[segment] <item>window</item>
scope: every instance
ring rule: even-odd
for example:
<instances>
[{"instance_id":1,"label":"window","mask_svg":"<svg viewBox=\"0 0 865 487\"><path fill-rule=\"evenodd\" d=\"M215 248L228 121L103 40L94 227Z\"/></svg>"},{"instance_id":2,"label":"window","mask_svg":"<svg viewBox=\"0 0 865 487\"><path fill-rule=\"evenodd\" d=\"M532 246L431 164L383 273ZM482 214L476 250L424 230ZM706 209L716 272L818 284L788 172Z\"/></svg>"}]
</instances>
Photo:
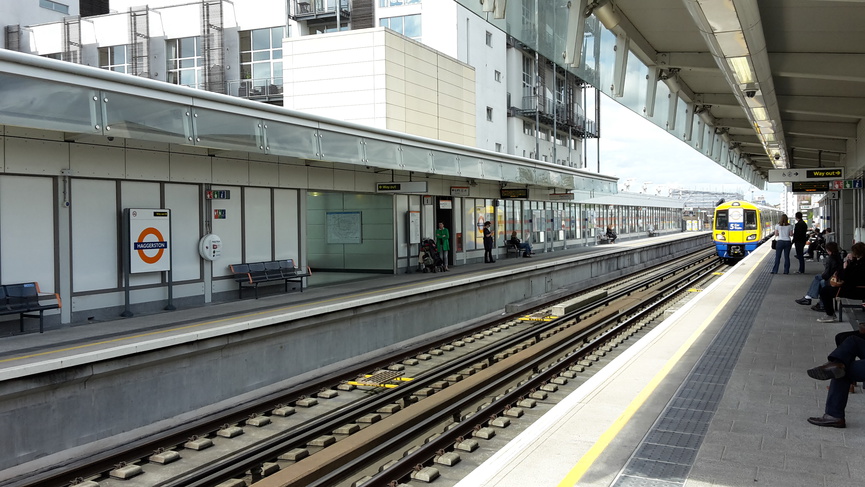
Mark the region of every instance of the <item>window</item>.
<instances>
[{"instance_id":1,"label":"window","mask_svg":"<svg viewBox=\"0 0 865 487\"><path fill-rule=\"evenodd\" d=\"M486 45L492 47L492 33L488 31L486 31Z\"/></svg>"},{"instance_id":2,"label":"window","mask_svg":"<svg viewBox=\"0 0 865 487\"><path fill-rule=\"evenodd\" d=\"M502 148L502 144L500 143L496 143L495 146L495 151L497 152L501 152Z\"/></svg>"},{"instance_id":3,"label":"window","mask_svg":"<svg viewBox=\"0 0 865 487\"><path fill-rule=\"evenodd\" d=\"M421 0L379 0L379 7L383 8L386 7L402 6L407 5L417 5L421 4Z\"/></svg>"},{"instance_id":4,"label":"window","mask_svg":"<svg viewBox=\"0 0 865 487\"><path fill-rule=\"evenodd\" d=\"M495 71L494 72L494 78L496 82L501 82L501 72L497 70Z\"/></svg>"},{"instance_id":5,"label":"window","mask_svg":"<svg viewBox=\"0 0 865 487\"><path fill-rule=\"evenodd\" d=\"M241 80L250 80L246 86L241 85L241 94L245 88L251 94L263 94L281 91L283 84L282 41L285 31L284 27L273 27L240 32L240 52Z\"/></svg>"},{"instance_id":6,"label":"window","mask_svg":"<svg viewBox=\"0 0 865 487\"><path fill-rule=\"evenodd\" d=\"M421 17L420 13L415 15L412 15L396 17L380 18L380 26L383 26L414 40L421 41Z\"/></svg>"},{"instance_id":7,"label":"window","mask_svg":"<svg viewBox=\"0 0 865 487\"><path fill-rule=\"evenodd\" d=\"M55 11L68 15L69 13L69 9L68 5L63 4L49 0L40 0L39 5L40 7Z\"/></svg>"},{"instance_id":8,"label":"window","mask_svg":"<svg viewBox=\"0 0 865 487\"><path fill-rule=\"evenodd\" d=\"M488 121L492 121L493 117L493 110L491 107L487 107L486 110L486 116Z\"/></svg>"},{"instance_id":9,"label":"window","mask_svg":"<svg viewBox=\"0 0 865 487\"><path fill-rule=\"evenodd\" d=\"M716 212L715 223L715 230L729 230L728 210L720 210Z\"/></svg>"},{"instance_id":10,"label":"window","mask_svg":"<svg viewBox=\"0 0 865 487\"><path fill-rule=\"evenodd\" d=\"M756 210L749 210L745 209L745 215L744 230L757 230L757 214Z\"/></svg>"},{"instance_id":11,"label":"window","mask_svg":"<svg viewBox=\"0 0 865 487\"><path fill-rule=\"evenodd\" d=\"M533 59L527 56L523 56L523 80L524 93L526 89L530 89L534 87L534 82L533 82L535 75L534 64Z\"/></svg>"},{"instance_id":12,"label":"window","mask_svg":"<svg viewBox=\"0 0 865 487\"><path fill-rule=\"evenodd\" d=\"M120 45L118 46L103 47L99 48L99 64L100 68L121 73L127 73L130 68L130 66L127 60L127 45Z\"/></svg>"},{"instance_id":13,"label":"window","mask_svg":"<svg viewBox=\"0 0 865 487\"><path fill-rule=\"evenodd\" d=\"M200 37L189 37L185 38L167 40L167 82L174 84L197 88L202 88L203 78L203 59L201 51L201 41Z\"/></svg>"}]
</instances>

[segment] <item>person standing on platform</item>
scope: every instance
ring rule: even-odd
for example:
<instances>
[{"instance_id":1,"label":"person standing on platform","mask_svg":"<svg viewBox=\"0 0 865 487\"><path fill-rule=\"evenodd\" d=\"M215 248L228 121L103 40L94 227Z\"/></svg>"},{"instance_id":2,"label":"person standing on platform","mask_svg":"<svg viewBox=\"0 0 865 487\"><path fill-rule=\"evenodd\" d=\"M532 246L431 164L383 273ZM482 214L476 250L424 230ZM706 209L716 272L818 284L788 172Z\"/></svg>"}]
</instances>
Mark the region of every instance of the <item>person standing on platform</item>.
<instances>
[{"instance_id":1,"label":"person standing on platform","mask_svg":"<svg viewBox=\"0 0 865 487\"><path fill-rule=\"evenodd\" d=\"M799 263L797 274L804 274L805 270L805 265L804 246L808 239L807 234L807 224L803 221L801 212L796 212L795 214L796 222L794 226L792 243L795 247L796 257Z\"/></svg>"},{"instance_id":2,"label":"person standing on platform","mask_svg":"<svg viewBox=\"0 0 865 487\"><path fill-rule=\"evenodd\" d=\"M783 252L785 261L784 264L784 274L789 274L790 260L789 255L792 244L793 228L790 224L786 214L782 214L779 223L776 225L774 234L776 239L776 252L773 269L770 274L777 274L781 257Z\"/></svg>"},{"instance_id":3,"label":"person standing on platform","mask_svg":"<svg viewBox=\"0 0 865 487\"><path fill-rule=\"evenodd\" d=\"M444 223L439 222L435 235L436 245L443 261L443 271L449 271L448 265L449 259L449 250L450 248L449 243L450 239L449 230L444 227Z\"/></svg>"},{"instance_id":4,"label":"person standing on platform","mask_svg":"<svg viewBox=\"0 0 865 487\"><path fill-rule=\"evenodd\" d=\"M855 359L865 357L865 340L858 334L850 334L828 356L828 362L820 366L807 370L808 376L818 380L830 380L829 390L827 396L824 412L822 416L808 418L808 422L815 425L825 427L846 428L845 413L849 393L853 384L865 380L865 361Z\"/></svg>"},{"instance_id":5,"label":"person standing on platform","mask_svg":"<svg viewBox=\"0 0 865 487\"><path fill-rule=\"evenodd\" d=\"M483 228L484 261L486 263L493 263L496 261L493 257L492 252L494 240L492 234L490 221L485 221Z\"/></svg>"}]
</instances>

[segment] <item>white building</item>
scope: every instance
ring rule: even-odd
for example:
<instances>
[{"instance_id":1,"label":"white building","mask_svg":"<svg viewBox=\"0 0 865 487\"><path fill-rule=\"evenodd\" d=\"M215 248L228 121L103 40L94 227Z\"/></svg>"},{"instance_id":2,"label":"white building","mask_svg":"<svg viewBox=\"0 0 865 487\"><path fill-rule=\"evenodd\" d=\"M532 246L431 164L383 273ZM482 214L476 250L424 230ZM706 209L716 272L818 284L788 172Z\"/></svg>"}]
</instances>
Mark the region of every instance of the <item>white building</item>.
<instances>
[{"instance_id":1,"label":"white building","mask_svg":"<svg viewBox=\"0 0 865 487\"><path fill-rule=\"evenodd\" d=\"M583 141L597 135L596 121L587 119L585 83L494 27L453 0L341 0L338 9L336 0L239 0L234 2L217 0L155 0L142 7L138 0L111 1L111 13L79 18L72 9L66 17L45 22L46 16L4 16L7 48L235 96L245 97L315 114L579 168L585 167ZM373 35L376 26L385 26L392 32ZM589 18L589 30L598 29L596 20Z\"/></svg>"}]
</instances>

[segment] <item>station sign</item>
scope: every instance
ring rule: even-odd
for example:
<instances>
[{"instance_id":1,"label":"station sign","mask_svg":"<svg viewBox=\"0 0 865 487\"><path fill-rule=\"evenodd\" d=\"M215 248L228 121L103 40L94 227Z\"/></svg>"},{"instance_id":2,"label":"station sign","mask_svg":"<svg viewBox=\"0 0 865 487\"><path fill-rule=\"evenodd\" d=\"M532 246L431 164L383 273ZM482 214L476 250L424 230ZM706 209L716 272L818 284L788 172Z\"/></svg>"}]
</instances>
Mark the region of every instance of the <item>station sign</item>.
<instances>
[{"instance_id":1,"label":"station sign","mask_svg":"<svg viewBox=\"0 0 865 487\"><path fill-rule=\"evenodd\" d=\"M553 200L565 200L570 201L574 200L574 193L552 193L548 195L548 199Z\"/></svg>"},{"instance_id":2,"label":"station sign","mask_svg":"<svg viewBox=\"0 0 865 487\"><path fill-rule=\"evenodd\" d=\"M502 188L500 193L502 199L513 199L528 198L528 188L512 188L510 189Z\"/></svg>"},{"instance_id":3,"label":"station sign","mask_svg":"<svg viewBox=\"0 0 865 487\"><path fill-rule=\"evenodd\" d=\"M377 183L376 190L379 193L428 193L427 181L420 181L418 182L399 182Z\"/></svg>"},{"instance_id":4,"label":"station sign","mask_svg":"<svg viewBox=\"0 0 865 487\"><path fill-rule=\"evenodd\" d=\"M767 177L769 183L784 182L809 181L826 181L843 179L844 175L844 168L819 168L815 169L769 169Z\"/></svg>"},{"instance_id":5,"label":"station sign","mask_svg":"<svg viewBox=\"0 0 865 487\"><path fill-rule=\"evenodd\" d=\"M863 187L863 180L859 179L855 179L851 180L844 180L843 183L843 189L862 189Z\"/></svg>"},{"instance_id":6,"label":"station sign","mask_svg":"<svg viewBox=\"0 0 865 487\"><path fill-rule=\"evenodd\" d=\"M466 186L467 187L459 186L450 186L450 195L457 197L468 197L470 194L470 188Z\"/></svg>"},{"instance_id":7,"label":"station sign","mask_svg":"<svg viewBox=\"0 0 865 487\"><path fill-rule=\"evenodd\" d=\"M806 192L804 193L822 192L830 191L830 184L833 181L794 181L792 184L792 192L797 193Z\"/></svg>"},{"instance_id":8,"label":"station sign","mask_svg":"<svg viewBox=\"0 0 865 487\"><path fill-rule=\"evenodd\" d=\"M129 273L137 273L164 271L170 270L171 259L170 252L170 209L127 209L129 234L128 239L130 246L129 258L130 262Z\"/></svg>"}]
</instances>

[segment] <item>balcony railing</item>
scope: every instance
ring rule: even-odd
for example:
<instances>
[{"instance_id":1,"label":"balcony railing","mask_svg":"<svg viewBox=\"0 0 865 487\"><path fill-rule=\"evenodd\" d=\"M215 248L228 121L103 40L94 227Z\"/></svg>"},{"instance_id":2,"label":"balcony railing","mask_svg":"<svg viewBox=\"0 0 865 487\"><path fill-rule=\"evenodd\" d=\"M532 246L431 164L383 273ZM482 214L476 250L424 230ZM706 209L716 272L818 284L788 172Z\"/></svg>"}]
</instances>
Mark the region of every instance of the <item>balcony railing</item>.
<instances>
[{"instance_id":1,"label":"balcony railing","mask_svg":"<svg viewBox=\"0 0 865 487\"><path fill-rule=\"evenodd\" d=\"M296 18L315 17L326 15L332 15L336 14L337 5L339 5L340 15L348 17L350 9L348 0L295 0L294 5L294 15Z\"/></svg>"},{"instance_id":2,"label":"balcony railing","mask_svg":"<svg viewBox=\"0 0 865 487\"><path fill-rule=\"evenodd\" d=\"M525 117L533 117L537 115L539 122L551 126L555 124L561 130L568 128L575 129L582 137L597 137L596 121L592 120L587 120L581 107L574 103L566 103L558 102L548 97L529 94L522 97L522 105L515 110L518 115Z\"/></svg>"},{"instance_id":3,"label":"balcony railing","mask_svg":"<svg viewBox=\"0 0 865 487\"><path fill-rule=\"evenodd\" d=\"M281 81L274 80L270 78L259 79L253 78L254 79L234 80L227 81L228 94L238 97L243 98L259 100L281 99L283 95L283 87Z\"/></svg>"}]
</instances>

